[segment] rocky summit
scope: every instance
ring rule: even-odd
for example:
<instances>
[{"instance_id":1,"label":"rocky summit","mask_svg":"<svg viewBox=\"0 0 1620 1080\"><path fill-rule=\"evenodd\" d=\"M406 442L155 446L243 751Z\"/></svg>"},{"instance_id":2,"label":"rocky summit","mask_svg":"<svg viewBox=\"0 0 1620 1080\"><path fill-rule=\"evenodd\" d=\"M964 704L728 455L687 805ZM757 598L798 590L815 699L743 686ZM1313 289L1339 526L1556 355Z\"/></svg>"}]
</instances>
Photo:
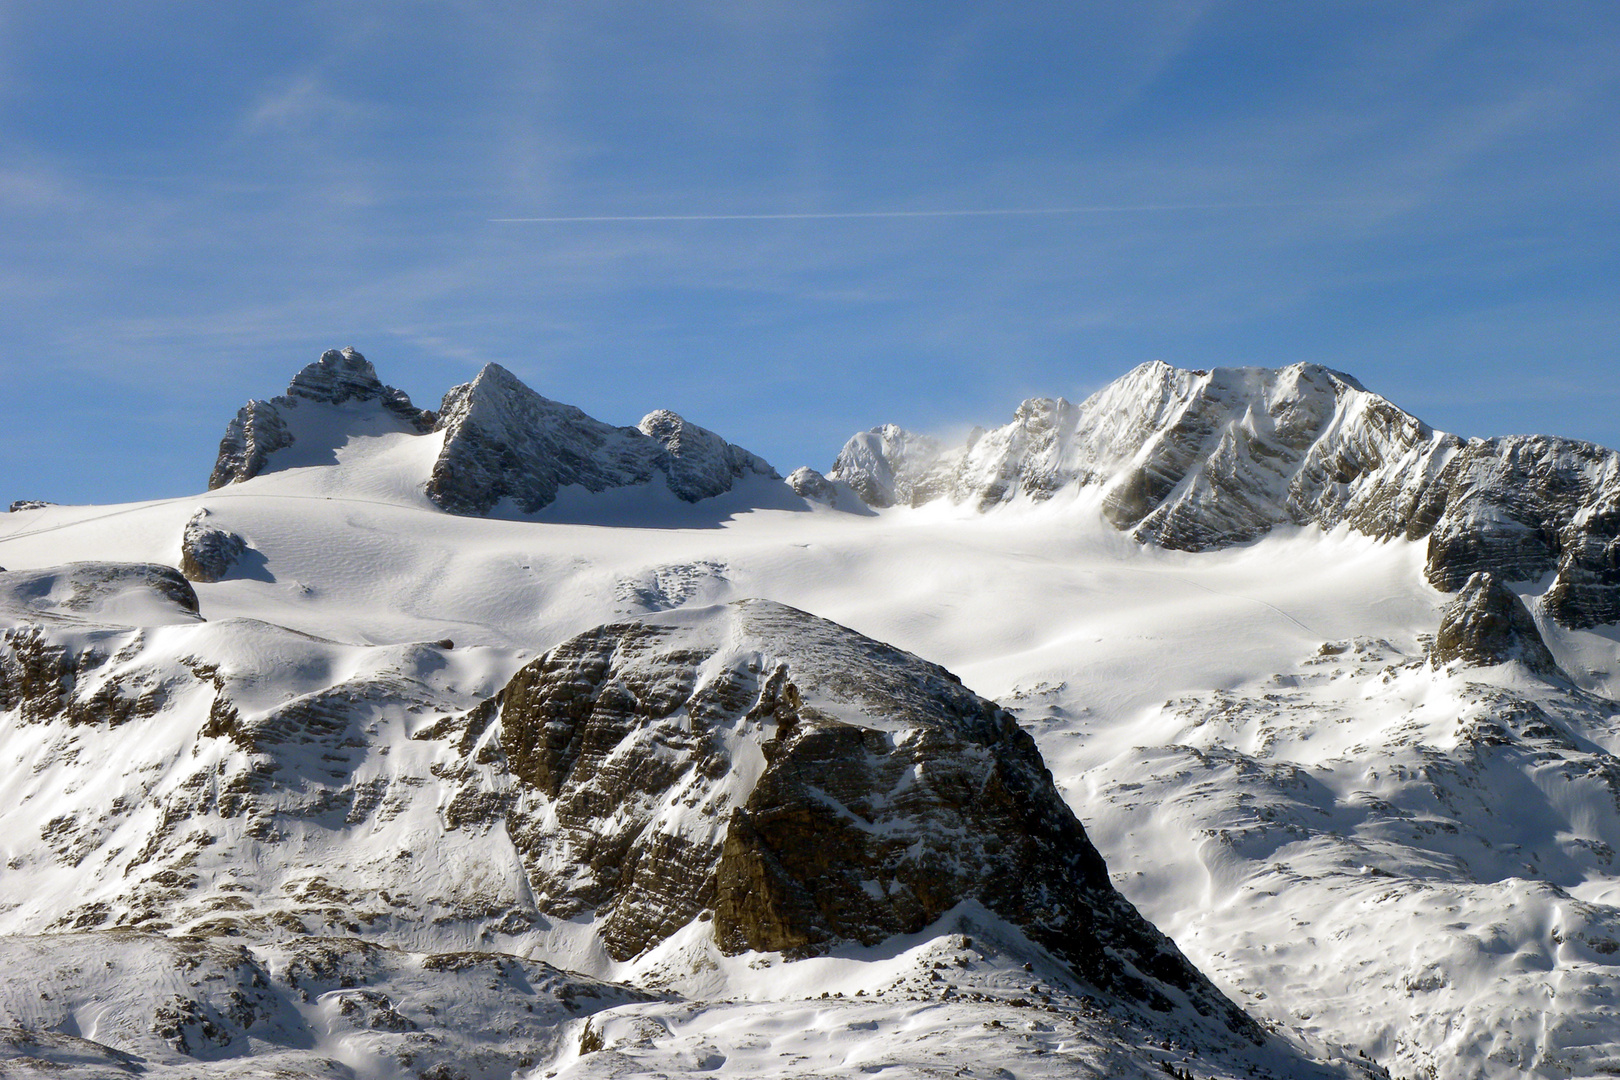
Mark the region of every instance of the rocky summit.
<instances>
[{"instance_id":1,"label":"rocky summit","mask_svg":"<svg viewBox=\"0 0 1620 1080\"><path fill-rule=\"evenodd\" d=\"M1066 488L1095 489L1106 521L1143 542L1192 552L1248 543L1282 525L1346 526L1373 537L1428 541L1427 577L1437 588L1456 592L1479 570L1512 582L1556 575L1542 602L1564 626L1587 627L1620 620L1620 453L1578 441L1537 436L1466 440L1435 430L1338 372L1306 363L1282 369L1232 368L1185 370L1154 362L1142 365L1077 406L1060 398L1026 400L1008 425L991 431L975 430L964 445L947 447L890 425L852 436L826 477L846 482L873 507L947 499L988 509L1020 497L1041 502Z\"/></svg>"},{"instance_id":2,"label":"rocky summit","mask_svg":"<svg viewBox=\"0 0 1620 1080\"><path fill-rule=\"evenodd\" d=\"M577 408L542 397L497 363L486 365L472 381L448 390L437 412L416 409L406 394L381 383L369 361L352 348L330 351L296 375L284 396L249 403L226 428L209 488L247 481L263 472L337 463L337 450L354 439L398 433L437 440L431 466L413 482L432 504L448 512L465 515L534 514L552 503L562 490L573 486L589 493L659 484L689 504L726 493L744 477L780 478L766 461L665 409L652 412L636 427L615 427L592 418Z\"/></svg>"},{"instance_id":3,"label":"rocky summit","mask_svg":"<svg viewBox=\"0 0 1620 1080\"><path fill-rule=\"evenodd\" d=\"M227 427L209 483L210 489L251 479L268 468L272 454L292 448L299 439L294 430L308 426L296 422L311 411L309 407L373 406L373 411L387 417L397 430L421 433L431 430L434 414L413 407L407 394L380 382L370 361L351 347L340 350L329 350L294 376L285 394L266 401L249 401ZM307 432L306 439L331 436L324 432Z\"/></svg>"},{"instance_id":4,"label":"rocky summit","mask_svg":"<svg viewBox=\"0 0 1620 1080\"><path fill-rule=\"evenodd\" d=\"M444 398L434 431L443 433L443 444L424 489L438 507L457 514L488 515L505 500L520 513L533 514L553 502L562 488L573 485L593 493L660 482L683 501L692 502L725 493L743 476L777 477L766 461L663 409L648 415L637 428L615 427L596 420L575 407L554 402L534 392L501 366L487 365L472 382L452 389Z\"/></svg>"}]
</instances>

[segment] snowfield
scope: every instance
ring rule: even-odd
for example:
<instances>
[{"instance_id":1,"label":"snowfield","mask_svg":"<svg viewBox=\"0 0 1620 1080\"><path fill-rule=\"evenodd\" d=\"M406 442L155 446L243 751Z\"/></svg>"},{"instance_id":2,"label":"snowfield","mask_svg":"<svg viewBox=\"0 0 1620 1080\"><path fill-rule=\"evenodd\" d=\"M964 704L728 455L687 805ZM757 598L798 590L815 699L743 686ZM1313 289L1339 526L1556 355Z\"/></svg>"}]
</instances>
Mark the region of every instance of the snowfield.
<instances>
[{"instance_id":1,"label":"snowfield","mask_svg":"<svg viewBox=\"0 0 1620 1080\"><path fill-rule=\"evenodd\" d=\"M1352 1075L1381 1066L1397 1077L1587 1076L1620 1074L1620 717L1616 629L1562 627L1535 604L1548 578L1516 584L1566 677L1540 678L1520 665L1436 667L1428 654L1449 597L1425 580L1425 543L1285 524L1239 547L1192 553L1142 545L1105 520L1100 488L1073 485L1040 502L1016 493L989 513L946 500L853 513L794 495L780 480L750 472L723 495L687 503L661 482L594 492L565 488L539 513L485 519L444 514L422 492L443 435L377 429L372 404L353 401L311 420L292 464L193 497L95 507L44 507L0 517L0 612L12 650L81 674L76 694L119 720L0 701L0 1075L441 1076L1145 1076ZM919 935L803 959L780 952L724 955L701 920L632 959L613 959L592 920L502 919L536 902L505 834L446 824L454 806L449 749L423 732L492 698L529 660L602 623L753 598L809 612L938 664L1017 716L1126 897L1278 1041L1244 1049L1189 1013L1163 1016L1103 999L993 912L963 907ZM195 583L196 612L152 581L55 568L77 563L179 564L186 524L205 508L207 525L241 537L247 549L221 581ZM224 814L232 796L269 809Z\"/></svg>"}]
</instances>

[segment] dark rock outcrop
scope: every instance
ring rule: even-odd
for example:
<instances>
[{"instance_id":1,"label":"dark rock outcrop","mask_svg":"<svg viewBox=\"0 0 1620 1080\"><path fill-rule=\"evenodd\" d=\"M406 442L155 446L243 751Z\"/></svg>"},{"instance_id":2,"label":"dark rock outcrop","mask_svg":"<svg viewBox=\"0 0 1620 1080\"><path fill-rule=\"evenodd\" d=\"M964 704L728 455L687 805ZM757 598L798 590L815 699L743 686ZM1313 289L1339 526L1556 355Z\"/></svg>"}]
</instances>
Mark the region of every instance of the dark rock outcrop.
<instances>
[{"instance_id":1,"label":"dark rock outcrop","mask_svg":"<svg viewBox=\"0 0 1620 1080\"><path fill-rule=\"evenodd\" d=\"M542 397L501 366L490 363L470 383L450 389L443 401L435 430L444 431L444 443L427 483L426 494L436 505L452 513L476 516L490 514L502 500L509 500L520 513L534 513L552 502L561 486L576 484L596 493L614 487L646 483L657 474L658 445L634 428L615 427L596 420L577 408Z\"/></svg>"},{"instance_id":2,"label":"dark rock outcrop","mask_svg":"<svg viewBox=\"0 0 1620 1080\"><path fill-rule=\"evenodd\" d=\"M211 490L230 483L244 481L263 472L272 454L293 446L297 439L288 421L303 402L338 407L352 402L373 403L401 430L422 433L432 430L434 414L416 408L404 392L380 382L370 362L354 348L328 351L294 377L285 394L267 401L251 400L228 425L209 484Z\"/></svg>"},{"instance_id":3,"label":"dark rock outcrop","mask_svg":"<svg viewBox=\"0 0 1620 1080\"><path fill-rule=\"evenodd\" d=\"M9 506L10 513L47 508L56 504L48 501L36 500L15 500Z\"/></svg>"},{"instance_id":4,"label":"dark rock outcrop","mask_svg":"<svg viewBox=\"0 0 1620 1080\"><path fill-rule=\"evenodd\" d=\"M988 509L1018 496L1039 501L1066 487L1100 486L1104 519L1142 542L1190 552L1247 543L1285 525L1345 526L1370 536L1428 541L1427 578L1441 590L1456 591L1478 570L1517 582L1557 575L1542 602L1559 623L1579 628L1620 620L1620 454L1588 443L1542 436L1466 440L1436 431L1340 373L1308 363L1277 370L1244 368L1186 371L1155 363L1141 366L1077 406L1060 399L1030 399L1004 428L972 434L966 445L949 450L892 426L857 435L845 446L828 478L846 481L871 505L916 504L943 497Z\"/></svg>"},{"instance_id":5,"label":"dark rock outcrop","mask_svg":"<svg viewBox=\"0 0 1620 1080\"><path fill-rule=\"evenodd\" d=\"M1581 627L1620 621L1620 453L1589 443L1539 436L1468 441L1446 464L1425 501L1434 507L1435 526L1428 536L1430 582L1449 592L1461 587L1475 572L1488 571L1505 580L1531 581L1553 572L1554 580L1542 602L1563 625Z\"/></svg>"},{"instance_id":6,"label":"dark rock outcrop","mask_svg":"<svg viewBox=\"0 0 1620 1080\"><path fill-rule=\"evenodd\" d=\"M610 954L628 959L710 911L715 939L725 951L780 950L802 955L921 930L960 904L974 901L1022 929L1093 984L1158 1009L1180 996L1235 1030L1253 1035L1252 1024L1114 890L1101 857L1061 798L1031 739L1003 709L970 693L946 670L804 612L766 601L744 601L718 608L666 613L582 633L522 669L494 703L436 737L455 739L471 762L502 762L518 787L490 811L503 816L543 913L564 919L595 911Z\"/></svg>"},{"instance_id":7,"label":"dark rock outcrop","mask_svg":"<svg viewBox=\"0 0 1620 1080\"><path fill-rule=\"evenodd\" d=\"M194 582L211 583L224 579L236 562L247 550L246 541L237 534L207 523L209 511L203 507L187 522L182 537L179 569L185 577Z\"/></svg>"},{"instance_id":8,"label":"dark rock outcrop","mask_svg":"<svg viewBox=\"0 0 1620 1080\"><path fill-rule=\"evenodd\" d=\"M1476 572L1468 579L1456 597L1445 609L1431 655L1438 665L1458 661L1471 666L1490 666L1516 660L1545 678L1563 675L1528 610L1518 597L1490 572Z\"/></svg>"},{"instance_id":9,"label":"dark rock outcrop","mask_svg":"<svg viewBox=\"0 0 1620 1080\"><path fill-rule=\"evenodd\" d=\"M79 562L56 567L0 572L0 712L15 710L23 724L63 720L69 725L101 724L114 727L136 718L152 716L168 703L172 688L157 678L135 677L122 684L105 676L117 656L140 632L120 632L112 626L179 624L198 622L198 599L190 583L172 567L150 564Z\"/></svg>"}]
</instances>

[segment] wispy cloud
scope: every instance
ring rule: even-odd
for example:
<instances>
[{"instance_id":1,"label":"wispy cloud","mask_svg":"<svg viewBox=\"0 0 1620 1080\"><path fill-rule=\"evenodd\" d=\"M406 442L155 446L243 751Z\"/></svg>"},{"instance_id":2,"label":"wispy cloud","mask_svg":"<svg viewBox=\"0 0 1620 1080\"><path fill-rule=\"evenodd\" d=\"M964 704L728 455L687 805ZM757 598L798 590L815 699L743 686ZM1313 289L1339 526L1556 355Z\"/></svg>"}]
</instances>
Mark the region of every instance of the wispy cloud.
<instances>
[{"instance_id":1,"label":"wispy cloud","mask_svg":"<svg viewBox=\"0 0 1620 1080\"><path fill-rule=\"evenodd\" d=\"M373 115L374 109L333 91L322 76L312 74L302 74L263 94L248 108L243 119L244 130L254 133L306 134L317 130L339 128L361 123Z\"/></svg>"}]
</instances>

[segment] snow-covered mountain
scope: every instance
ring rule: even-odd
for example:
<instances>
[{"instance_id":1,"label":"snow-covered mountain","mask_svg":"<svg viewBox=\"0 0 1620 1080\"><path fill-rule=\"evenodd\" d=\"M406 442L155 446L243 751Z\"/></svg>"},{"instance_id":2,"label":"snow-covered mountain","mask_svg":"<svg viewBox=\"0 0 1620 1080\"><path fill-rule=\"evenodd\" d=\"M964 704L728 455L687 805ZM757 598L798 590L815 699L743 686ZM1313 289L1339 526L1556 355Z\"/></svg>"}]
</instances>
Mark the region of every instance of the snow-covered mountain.
<instances>
[{"instance_id":1,"label":"snow-covered mountain","mask_svg":"<svg viewBox=\"0 0 1620 1080\"><path fill-rule=\"evenodd\" d=\"M1543 600L1550 614L1567 626L1588 627L1620 620L1620 454L1592 444L1544 436L1465 440L1434 430L1341 373L1306 363L1279 370L1245 368L1188 371L1157 362L1142 365L1076 406L1060 398L1026 400L1006 427L972 433L964 446L950 447L889 425L851 437L826 478L806 475L796 487L807 494L817 479L845 482L871 506L920 505L939 498L987 509L1020 497L1041 501L1070 486L1100 488L1104 519L1143 542L1191 552L1250 542L1283 525L1345 526L1378 539L1427 540L1427 577L1440 590L1455 591L1479 570L1519 583L1556 575Z\"/></svg>"},{"instance_id":2,"label":"snow-covered mountain","mask_svg":"<svg viewBox=\"0 0 1620 1080\"><path fill-rule=\"evenodd\" d=\"M803 469L784 482L716 436L656 412L638 430L604 426L490 368L422 414L351 349L304 369L285 398L245 408L221 447L225 481L196 496L108 507L29 505L0 523L0 1003L0 1072L6 1075L623 1076L1337 1076L1604 1076L1620 1068L1620 868L1620 651L1613 625L1570 615L1570 597L1607 595L1594 547L1604 534L1611 452L1549 439L1468 443L1438 434L1335 373L1139 369L1086 403L1027 402L1014 424L955 451L891 428L854 439L826 478ZM1529 577L1507 522L1543 521L1551 565Z\"/></svg>"},{"instance_id":3,"label":"snow-covered mountain","mask_svg":"<svg viewBox=\"0 0 1620 1080\"><path fill-rule=\"evenodd\" d=\"M472 382L450 389L437 412L416 409L406 394L380 382L371 363L352 347L329 351L295 375L285 395L266 401L250 401L228 425L209 484L210 489L248 480L267 471L335 463L337 450L358 436L415 435L430 443L433 457L418 485L435 506L458 515L534 514L555 501L559 488L576 486L592 493L658 483L689 504L727 493L743 477L778 478L769 463L664 409L649 413L636 428L615 427L593 419L579 409L545 399L497 364L486 365Z\"/></svg>"}]
</instances>

